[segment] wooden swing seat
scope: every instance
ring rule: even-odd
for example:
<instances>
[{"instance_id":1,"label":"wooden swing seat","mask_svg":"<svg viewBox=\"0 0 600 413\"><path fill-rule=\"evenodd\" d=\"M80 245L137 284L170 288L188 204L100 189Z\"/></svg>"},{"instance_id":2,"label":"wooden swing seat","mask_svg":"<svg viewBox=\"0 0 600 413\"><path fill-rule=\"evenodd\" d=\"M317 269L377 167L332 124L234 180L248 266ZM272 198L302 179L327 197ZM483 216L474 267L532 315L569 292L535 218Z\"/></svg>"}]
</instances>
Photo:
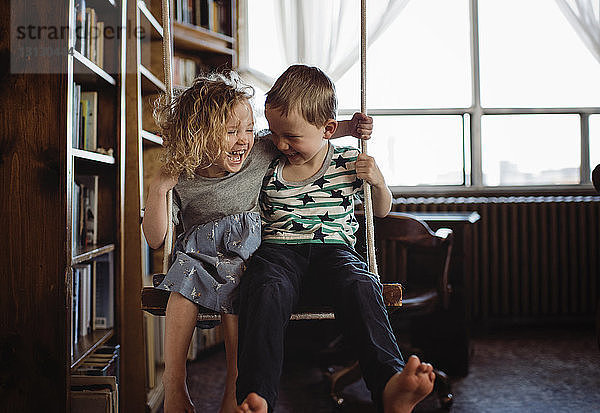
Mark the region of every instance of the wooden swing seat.
<instances>
[{"instance_id":1,"label":"wooden swing seat","mask_svg":"<svg viewBox=\"0 0 600 413\"><path fill-rule=\"evenodd\" d=\"M170 293L171 292L153 287L144 287L142 290L142 310L147 312L156 316L164 316ZM300 307L297 312L290 317L291 320L332 320L336 318L331 307L322 307L318 308L310 307ZM402 288L400 283L383 283L383 296L385 305L390 308L400 307L402 304ZM216 312L200 307L197 322L208 321L216 321L220 320L220 314ZM166 274L159 273L153 275L153 283L155 287L160 284Z\"/></svg>"}]
</instances>

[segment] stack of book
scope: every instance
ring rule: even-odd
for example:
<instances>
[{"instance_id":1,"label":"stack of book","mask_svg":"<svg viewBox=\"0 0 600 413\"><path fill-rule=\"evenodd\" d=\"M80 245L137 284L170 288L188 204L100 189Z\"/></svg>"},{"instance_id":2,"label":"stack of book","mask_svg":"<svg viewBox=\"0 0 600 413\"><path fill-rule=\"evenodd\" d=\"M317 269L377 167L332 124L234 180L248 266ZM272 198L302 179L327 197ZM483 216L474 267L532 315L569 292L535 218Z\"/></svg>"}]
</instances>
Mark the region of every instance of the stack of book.
<instances>
[{"instance_id":1,"label":"stack of book","mask_svg":"<svg viewBox=\"0 0 600 413\"><path fill-rule=\"evenodd\" d=\"M72 355L80 339L96 330L114 328L114 278L112 253L108 253L101 256L92 262L73 266L72 287L71 337L72 343Z\"/></svg>"},{"instance_id":2,"label":"stack of book","mask_svg":"<svg viewBox=\"0 0 600 413\"><path fill-rule=\"evenodd\" d=\"M75 0L76 24L75 49L102 69L104 62L104 22L98 20L97 14L95 8L86 7L86 0Z\"/></svg>"},{"instance_id":3,"label":"stack of book","mask_svg":"<svg viewBox=\"0 0 600 413\"><path fill-rule=\"evenodd\" d=\"M229 7L226 1L222 0L174 0L175 19L180 22L203 27L209 30L220 33L228 34L230 25L228 21L230 17L229 11Z\"/></svg>"},{"instance_id":4,"label":"stack of book","mask_svg":"<svg viewBox=\"0 0 600 413\"><path fill-rule=\"evenodd\" d=\"M119 345L112 346L110 345L105 345L100 347L92 354L86 358L84 362L73 371L73 375L80 376L111 376L115 377L115 382L119 384L119 369L120 347Z\"/></svg>"},{"instance_id":5,"label":"stack of book","mask_svg":"<svg viewBox=\"0 0 600 413\"><path fill-rule=\"evenodd\" d=\"M118 384L115 376L107 376L101 375L97 376L81 375L73 375L71 378L71 387L70 391L71 395L71 413L91 413L95 412L110 413L118 413L119 409Z\"/></svg>"},{"instance_id":6,"label":"stack of book","mask_svg":"<svg viewBox=\"0 0 600 413\"><path fill-rule=\"evenodd\" d=\"M97 144L98 92L94 91L82 91L80 84L74 84L73 93L73 105L72 144L73 148L77 148L92 151L97 151Z\"/></svg>"},{"instance_id":7,"label":"stack of book","mask_svg":"<svg viewBox=\"0 0 600 413\"><path fill-rule=\"evenodd\" d=\"M192 59L174 56L173 61L173 83L178 86L182 86L186 87L192 85L193 81L200 72L204 72L208 70L207 68L200 63Z\"/></svg>"}]
</instances>

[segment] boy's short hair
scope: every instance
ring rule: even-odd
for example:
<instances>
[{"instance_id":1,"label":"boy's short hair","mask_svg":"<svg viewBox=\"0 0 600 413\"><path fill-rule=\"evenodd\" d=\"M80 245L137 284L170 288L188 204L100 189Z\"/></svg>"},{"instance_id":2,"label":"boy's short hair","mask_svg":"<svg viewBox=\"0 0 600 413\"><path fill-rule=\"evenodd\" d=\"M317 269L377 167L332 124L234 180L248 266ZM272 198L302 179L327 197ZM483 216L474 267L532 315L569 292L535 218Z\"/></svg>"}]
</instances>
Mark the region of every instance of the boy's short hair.
<instances>
[{"instance_id":1,"label":"boy's short hair","mask_svg":"<svg viewBox=\"0 0 600 413\"><path fill-rule=\"evenodd\" d=\"M303 65L292 65L278 78L272 88L267 92L265 106L280 110L284 116L297 109L306 121L315 126L320 127L324 125L328 119L336 119L337 107L337 100L334 83L320 68Z\"/></svg>"}]
</instances>

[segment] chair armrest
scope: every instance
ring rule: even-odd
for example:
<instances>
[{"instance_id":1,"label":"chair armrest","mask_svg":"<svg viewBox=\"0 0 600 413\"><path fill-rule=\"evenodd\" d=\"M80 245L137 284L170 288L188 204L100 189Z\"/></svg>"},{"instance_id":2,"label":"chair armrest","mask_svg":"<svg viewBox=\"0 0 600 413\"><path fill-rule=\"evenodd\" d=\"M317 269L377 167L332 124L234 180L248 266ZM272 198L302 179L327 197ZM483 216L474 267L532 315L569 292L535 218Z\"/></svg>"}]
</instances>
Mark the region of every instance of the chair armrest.
<instances>
[{"instance_id":1,"label":"chair armrest","mask_svg":"<svg viewBox=\"0 0 600 413\"><path fill-rule=\"evenodd\" d=\"M447 228L440 228L435 232L435 236L439 237L440 238L446 239L450 236L451 236L453 232L451 229Z\"/></svg>"},{"instance_id":2,"label":"chair armrest","mask_svg":"<svg viewBox=\"0 0 600 413\"><path fill-rule=\"evenodd\" d=\"M592 173L592 179L593 185L596 190L596 191L600 192L600 164L598 164L594 169Z\"/></svg>"}]
</instances>

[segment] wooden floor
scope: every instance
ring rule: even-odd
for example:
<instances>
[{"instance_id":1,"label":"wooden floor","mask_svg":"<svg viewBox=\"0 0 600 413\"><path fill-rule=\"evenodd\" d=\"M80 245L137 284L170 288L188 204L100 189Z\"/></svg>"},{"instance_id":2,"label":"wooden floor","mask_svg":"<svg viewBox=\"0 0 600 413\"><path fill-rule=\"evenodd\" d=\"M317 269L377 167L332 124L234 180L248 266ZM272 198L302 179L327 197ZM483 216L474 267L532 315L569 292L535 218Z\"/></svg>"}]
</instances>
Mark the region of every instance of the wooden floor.
<instances>
[{"instance_id":1,"label":"wooden floor","mask_svg":"<svg viewBox=\"0 0 600 413\"><path fill-rule=\"evenodd\" d=\"M473 337L469 374L465 377L453 379L455 402L451 411L472 413L495 412L505 413L514 412L600 412L600 353L592 325L585 324L576 326L507 328ZM290 333L293 343L288 345L278 404L274 410L278 413L314 413L339 411L350 413L375 413L365 382L359 381L345 390L347 405L343 410L334 410L328 398L319 363L321 359L323 340L310 334L310 328L291 324ZM190 391L198 412L217 412L224 379L225 360L223 349L218 349L189 364L189 381ZM443 412L434 396L430 396L416 407L415 412Z\"/></svg>"}]
</instances>

